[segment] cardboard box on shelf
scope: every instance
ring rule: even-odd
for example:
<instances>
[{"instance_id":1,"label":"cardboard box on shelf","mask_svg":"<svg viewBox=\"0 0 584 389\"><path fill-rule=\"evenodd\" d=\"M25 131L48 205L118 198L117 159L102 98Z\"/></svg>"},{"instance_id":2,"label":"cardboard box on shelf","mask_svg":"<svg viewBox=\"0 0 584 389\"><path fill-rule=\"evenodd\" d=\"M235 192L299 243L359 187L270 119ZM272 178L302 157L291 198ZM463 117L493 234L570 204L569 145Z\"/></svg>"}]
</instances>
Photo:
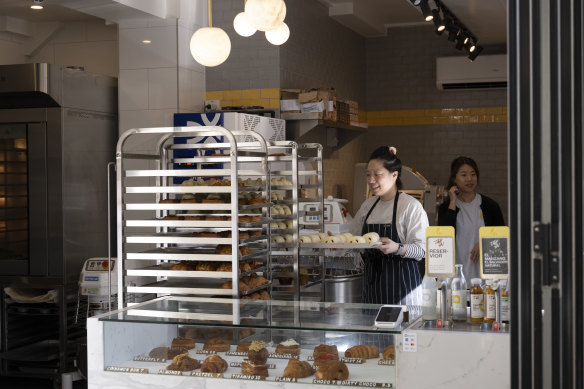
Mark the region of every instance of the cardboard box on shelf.
<instances>
[{"instance_id":1,"label":"cardboard box on shelf","mask_svg":"<svg viewBox=\"0 0 584 389\"><path fill-rule=\"evenodd\" d=\"M336 112L336 90L332 88L320 88L318 89L303 90L299 95L299 102L301 106L301 112L304 113L319 112L319 119L336 121L337 117Z\"/></svg>"},{"instance_id":2,"label":"cardboard box on shelf","mask_svg":"<svg viewBox=\"0 0 584 389\"><path fill-rule=\"evenodd\" d=\"M300 89L280 89L280 109L281 113L301 113L301 108L298 99L299 95L301 91Z\"/></svg>"}]
</instances>

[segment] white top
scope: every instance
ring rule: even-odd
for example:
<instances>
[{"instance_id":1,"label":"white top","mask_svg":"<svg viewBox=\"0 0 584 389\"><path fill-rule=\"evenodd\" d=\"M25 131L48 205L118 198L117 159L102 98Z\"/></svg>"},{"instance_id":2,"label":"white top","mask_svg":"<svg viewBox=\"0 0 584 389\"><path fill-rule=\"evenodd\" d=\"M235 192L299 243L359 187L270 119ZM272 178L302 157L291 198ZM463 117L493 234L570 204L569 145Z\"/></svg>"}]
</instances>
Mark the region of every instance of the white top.
<instances>
[{"instance_id":1,"label":"white top","mask_svg":"<svg viewBox=\"0 0 584 389\"><path fill-rule=\"evenodd\" d=\"M485 225L481 208L482 198L478 193L473 200L469 203L464 202L457 198L456 206L459 208L456 221L456 245L455 250L456 260L456 264L462 264L465 278L480 278L480 268L479 261L475 262L471 261L470 257L470 253L473 248L479 241L479 228Z\"/></svg>"},{"instance_id":2,"label":"white top","mask_svg":"<svg viewBox=\"0 0 584 389\"><path fill-rule=\"evenodd\" d=\"M427 215L420 201L409 195L404 193L400 193L397 206L396 229L401 242L408 245L416 245L425 251L425 231L429 224ZM368 224L381 224L385 223L389 224L392 222L394 201L393 199L389 201L380 200L373 210L367 221ZM365 217L375 202L378 198L376 195L365 200L356 214L353 219L350 232L354 235L361 235Z\"/></svg>"}]
</instances>

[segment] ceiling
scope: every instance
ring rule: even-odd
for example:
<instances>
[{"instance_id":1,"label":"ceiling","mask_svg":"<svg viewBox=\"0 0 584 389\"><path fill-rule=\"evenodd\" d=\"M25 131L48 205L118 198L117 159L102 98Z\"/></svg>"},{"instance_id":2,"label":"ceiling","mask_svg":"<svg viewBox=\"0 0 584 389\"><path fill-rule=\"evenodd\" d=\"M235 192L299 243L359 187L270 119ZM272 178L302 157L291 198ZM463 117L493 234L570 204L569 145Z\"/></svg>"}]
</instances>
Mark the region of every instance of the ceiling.
<instances>
[{"instance_id":1,"label":"ceiling","mask_svg":"<svg viewBox=\"0 0 584 389\"><path fill-rule=\"evenodd\" d=\"M391 29L425 24L418 7L413 6L409 0L316 0L329 8L329 15L338 22L366 37L384 36L391 33ZM505 44L507 39L506 20L507 0L441 0L449 9L478 39L481 45L494 45ZM87 1L43 0L44 9L39 11L33 11L29 7L33 0L0 0L0 17L9 16L32 22L61 21L68 21L94 19L97 17L72 9L82 3L92 6L98 2L102 8L111 3L110 13L122 12L119 2L111 0ZM101 16L108 13L96 13Z\"/></svg>"}]
</instances>

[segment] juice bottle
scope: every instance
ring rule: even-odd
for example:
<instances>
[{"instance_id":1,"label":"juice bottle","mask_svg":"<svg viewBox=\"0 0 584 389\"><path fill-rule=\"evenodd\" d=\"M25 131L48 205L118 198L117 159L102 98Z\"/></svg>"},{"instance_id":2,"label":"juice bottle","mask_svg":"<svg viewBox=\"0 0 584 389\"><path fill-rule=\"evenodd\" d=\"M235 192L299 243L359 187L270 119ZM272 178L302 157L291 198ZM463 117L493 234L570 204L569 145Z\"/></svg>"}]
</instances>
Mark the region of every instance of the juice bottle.
<instances>
[{"instance_id":1,"label":"juice bottle","mask_svg":"<svg viewBox=\"0 0 584 389\"><path fill-rule=\"evenodd\" d=\"M492 280L487 280L486 285L483 292L484 318L484 323L490 323L494 322L496 315L496 296L495 291L491 288Z\"/></svg>"},{"instance_id":2,"label":"juice bottle","mask_svg":"<svg viewBox=\"0 0 584 389\"><path fill-rule=\"evenodd\" d=\"M510 320L510 296L508 291L507 282L506 280L502 280L500 284L501 284L501 303L500 307L501 317L501 322L505 324L509 324Z\"/></svg>"},{"instance_id":3,"label":"juice bottle","mask_svg":"<svg viewBox=\"0 0 584 389\"><path fill-rule=\"evenodd\" d=\"M471 315L470 319L471 323L482 323L484 318L483 309L483 290L481 287L481 278L471 278L470 299Z\"/></svg>"}]
</instances>

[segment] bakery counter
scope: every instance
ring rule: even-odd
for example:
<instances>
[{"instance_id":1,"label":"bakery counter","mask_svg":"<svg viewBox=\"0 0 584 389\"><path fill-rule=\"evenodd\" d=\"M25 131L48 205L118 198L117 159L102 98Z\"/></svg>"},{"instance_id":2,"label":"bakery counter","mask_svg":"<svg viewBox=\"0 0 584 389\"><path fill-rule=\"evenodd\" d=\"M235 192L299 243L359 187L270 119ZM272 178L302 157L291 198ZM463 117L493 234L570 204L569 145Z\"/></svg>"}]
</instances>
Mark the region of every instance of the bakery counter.
<instances>
[{"instance_id":1,"label":"bakery counter","mask_svg":"<svg viewBox=\"0 0 584 389\"><path fill-rule=\"evenodd\" d=\"M316 385L336 387L437 388L509 388L509 334L489 331L456 331L425 328L421 321L418 307L409 307L410 322L391 329L374 327L374 321L379 305L284 301L271 300L265 301L220 299L179 296L168 296L88 319L88 388L223 388L230 385L239 388L312 388Z\"/></svg>"}]
</instances>

